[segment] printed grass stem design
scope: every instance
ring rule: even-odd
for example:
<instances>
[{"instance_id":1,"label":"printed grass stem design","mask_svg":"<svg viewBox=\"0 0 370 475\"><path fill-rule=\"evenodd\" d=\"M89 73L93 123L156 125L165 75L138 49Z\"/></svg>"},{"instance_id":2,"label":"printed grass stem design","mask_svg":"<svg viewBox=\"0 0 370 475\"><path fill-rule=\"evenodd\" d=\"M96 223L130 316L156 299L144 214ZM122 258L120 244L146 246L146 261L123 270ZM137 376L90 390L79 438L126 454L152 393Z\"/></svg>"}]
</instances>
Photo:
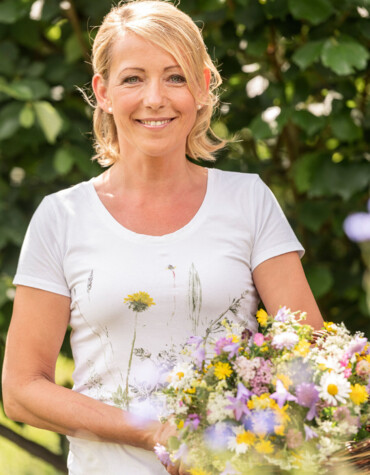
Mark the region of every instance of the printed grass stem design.
<instances>
[{"instance_id":1,"label":"printed grass stem design","mask_svg":"<svg viewBox=\"0 0 370 475\"><path fill-rule=\"evenodd\" d=\"M127 410L129 410L129 398L128 394L129 390L129 377L131 369L134 347L136 339L137 325L137 320L138 314L148 309L150 306L155 305L155 303L148 293L140 291L131 295L129 295L124 299L124 303L128 305L129 309L135 312L135 319L133 340L132 341L127 373L126 379L126 383L124 397L125 401Z\"/></svg>"},{"instance_id":2,"label":"printed grass stem design","mask_svg":"<svg viewBox=\"0 0 370 475\"><path fill-rule=\"evenodd\" d=\"M197 329L199 322L200 315L202 304L202 288L200 278L198 273L193 262L189 271L189 284L188 293L189 313L192 323L192 331L195 336L197 333Z\"/></svg>"}]
</instances>

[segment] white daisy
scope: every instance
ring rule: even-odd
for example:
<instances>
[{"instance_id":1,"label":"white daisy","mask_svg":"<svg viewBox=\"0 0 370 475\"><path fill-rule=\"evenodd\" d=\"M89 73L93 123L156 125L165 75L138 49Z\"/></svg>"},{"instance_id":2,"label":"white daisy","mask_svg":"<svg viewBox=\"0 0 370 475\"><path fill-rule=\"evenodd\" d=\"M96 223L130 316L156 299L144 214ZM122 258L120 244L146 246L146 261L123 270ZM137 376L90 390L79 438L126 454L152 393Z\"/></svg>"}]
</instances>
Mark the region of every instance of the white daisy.
<instances>
[{"instance_id":1,"label":"white daisy","mask_svg":"<svg viewBox=\"0 0 370 475\"><path fill-rule=\"evenodd\" d=\"M175 389L182 389L189 386L195 375L194 370L191 364L184 362L175 366L169 374L168 379L170 382L169 387L173 387Z\"/></svg>"},{"instance_id":2,"label":"white daisy","mask_svg":"<svg viewBox=\"0 0 370 475\"><path fill-rule=\"evenodd\" d=\"M345 403L349 395L351 389L350 384L343 374L340 374L332 371L323 375L320 382L320 391L319 396L330 404L336 406L338 402Z\"/></svg>"},{"instance_id":3,"label":"white daisy","mask_svg":"<svg viewBox=\"0 0 370 475\"><path fill-rule=\"evenodd\" d=\"M234 432L235 436L230 436L227 443L228 449L234 451L237 455L246 453L249 448L255 440L256 436L251 432L247 431L242 427L238 426L232 428L233 432Z\"/></svg>"}]
</instances>

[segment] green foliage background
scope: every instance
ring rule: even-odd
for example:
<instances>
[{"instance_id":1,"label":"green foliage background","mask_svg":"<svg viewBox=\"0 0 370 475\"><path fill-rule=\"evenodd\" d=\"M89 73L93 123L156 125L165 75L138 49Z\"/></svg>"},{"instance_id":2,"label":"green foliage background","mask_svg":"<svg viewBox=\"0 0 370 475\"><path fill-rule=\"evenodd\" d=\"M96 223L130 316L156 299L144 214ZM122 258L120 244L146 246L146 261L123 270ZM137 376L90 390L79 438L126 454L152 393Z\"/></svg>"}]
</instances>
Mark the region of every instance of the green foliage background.
<instances>
[{"instance_id":1,"label":"green foliage background","mask_svg":"<svg viewBox=\"0 0 370 475\"><path fill-rule=\"evenodd\" d=\"M370 74L368 69L370 34L369 18L370 0L183 0L179 6L201 25L210 54L218 62L224 81L221 108L214 120L214 129L226 138L235 135L240 139L221 153L216 164L221 169L258 173L273 190L306 250L303 262L307 276L325 319L345 322L350 329L370 332L370 317L362 284L364 267L359 248L344 236L342 224L345 217L352 212L365 210L369 192L370 166ZM91 177L100 172L99 166L92 162L91 111L76 88L90 83L91 73L88 57L95 26L99 24L113 2L106 0L35 1L29 0L3 0L0 4L0 364L11 313L14 290L11 283L24 233L33 212L43 196ZM69 352L67 342L63 351Z\"/></svg>"}]
</instances>

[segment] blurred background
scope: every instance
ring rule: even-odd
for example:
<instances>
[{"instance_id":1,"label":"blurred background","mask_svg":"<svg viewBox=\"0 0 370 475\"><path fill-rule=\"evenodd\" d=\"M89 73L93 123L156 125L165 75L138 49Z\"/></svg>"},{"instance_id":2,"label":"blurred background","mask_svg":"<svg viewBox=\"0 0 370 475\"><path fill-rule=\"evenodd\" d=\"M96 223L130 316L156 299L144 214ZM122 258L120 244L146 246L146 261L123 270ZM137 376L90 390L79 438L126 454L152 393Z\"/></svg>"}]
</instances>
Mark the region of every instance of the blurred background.
<instances>
[{"instance_id":1,"label":"blurred background","mask_svg":"<svg viewBox=\"0 0 370 475\"><path fill-rule=\"evenodd\" d=\"M222 169L259 174L275 194L306 251L302 264L325 320L343 322L353 331L360 330L370 337L370 277L365 264L370 265L370 215L368 210L370 170L370 81L369 58L370 30L370 0L184 0L178 7L188 13L202 29L209 52L218 65L223 79L222 104L213 121L213 129L223 137L237 136L238 140L220 153L215 166ZM111 6L112 1L68 0L0 0L0 366L2 361L14 294L12 282L23 237L32 214L43 196L97 175L102 169L92 161L92 112L76 87L90 87L91 73L89 58L91 43L98 25ZM11 422L4 416L0 399L0 475L36 475L66 473L65 464L67 445L64 437ZM67 335L57 369L57 382L71 388L73 367ZM342 226L348 216L346 230Z\"/></svg>"}]
</instances>

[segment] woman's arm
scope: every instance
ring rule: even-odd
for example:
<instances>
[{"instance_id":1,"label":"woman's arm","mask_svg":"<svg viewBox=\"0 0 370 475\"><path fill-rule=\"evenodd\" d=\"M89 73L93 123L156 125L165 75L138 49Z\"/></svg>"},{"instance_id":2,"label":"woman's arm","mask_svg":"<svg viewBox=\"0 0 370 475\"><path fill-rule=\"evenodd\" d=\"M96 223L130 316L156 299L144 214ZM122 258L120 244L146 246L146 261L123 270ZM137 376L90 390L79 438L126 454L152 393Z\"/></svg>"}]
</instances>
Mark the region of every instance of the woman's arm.
<instances>
[{"instance_id":1,"label":"woman's arm","mask_svg":"<svg viewBox=\"0 0 370 475\"><path fill-rule=\"evenodd\" d=\"M254 282L258 292L269 314L275 315L280 306L285 306L289 308L293 311L299 310L303 312L307 312L307 318L306 323L310 324L316 330L320 329L323 324L323 319L320 312L306 278L297 252L290 252L272 258L265 261L256 267L253 273Z\"/></svg>"},{"instance_id":2,"label":"woman's arm","mask_svg":"<svg viewBox=\"0 0 370 475\"><path fill-rule=\"evenodd\" d=\"M70 317L70 298L61 295L28 287L18 286L17 288L12 319L8 334L3 372L3 394L4 410L9 418L41 428L77 437L121 443L152 450L156 442L165 444L169 436L176 432L171 425L152 421L145 426L135 427L125 411L108 405L55 384L55 365Z\"/></svg>"}]
</instances>

